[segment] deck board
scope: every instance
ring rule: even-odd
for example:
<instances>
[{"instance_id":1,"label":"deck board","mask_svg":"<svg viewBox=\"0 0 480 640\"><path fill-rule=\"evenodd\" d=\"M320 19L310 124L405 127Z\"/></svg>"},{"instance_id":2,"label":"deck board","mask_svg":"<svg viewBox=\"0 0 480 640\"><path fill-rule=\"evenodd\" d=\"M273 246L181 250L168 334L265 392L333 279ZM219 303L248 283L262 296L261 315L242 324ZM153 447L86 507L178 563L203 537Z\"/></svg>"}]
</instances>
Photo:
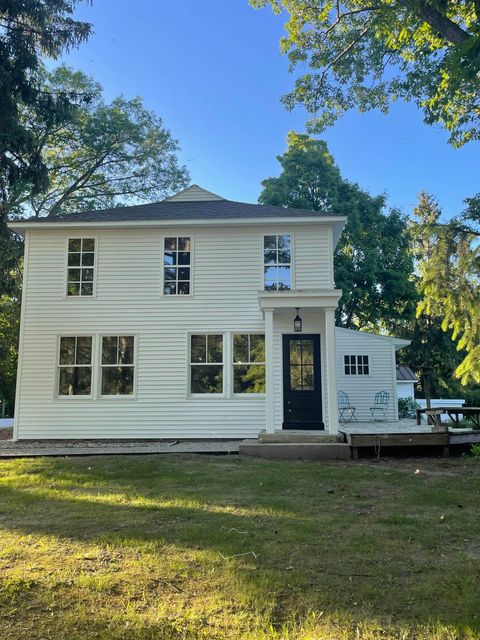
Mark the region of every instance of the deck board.
<instances>
[{"instance_id":1,"label":"deck board","mask_svg":"<svg viewBox=\"0 0 480 640\"><path fill-rule=\"evenodd\" d=\"M344 441L352 447L352 457L357 458L359 448L374 448L378 450L383 447L443 447L443 455L448 455L450 445L466 445L480 442L480 431L466 428L447 428L446 432L432 431L431 426L416 425L414 421L401 421L393 423L369 423L341 424L338 430Z\"/></svg>"}]
</instances>

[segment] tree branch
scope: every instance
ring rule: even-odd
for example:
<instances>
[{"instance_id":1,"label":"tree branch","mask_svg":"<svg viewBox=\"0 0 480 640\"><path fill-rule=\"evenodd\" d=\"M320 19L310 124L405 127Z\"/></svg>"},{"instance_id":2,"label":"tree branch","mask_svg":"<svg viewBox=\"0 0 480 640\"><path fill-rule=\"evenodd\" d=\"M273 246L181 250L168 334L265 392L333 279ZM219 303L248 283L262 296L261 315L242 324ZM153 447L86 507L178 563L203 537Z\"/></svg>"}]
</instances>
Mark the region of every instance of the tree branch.
<instances>
[{"instance_id":1,"label":"tree branch","mask_svg":"<svg viewBox=\"0 0 480 640\"><path fill-rule=\"evenodd\" d=\"M363 29L356 38L345 47L330 63L328 63L322 72L322 79L325 77L326 73L350 51L362 38L370 29L370 25L371 19L369 18L365 23L365 25Z\"/></svg>"},{"instance_id":2,"label":"tree branch","mask_svg":"<svg viewBox=\"0 0 480 640\"><path fill-rule=\"evenodd\" d=\"M419 0L415 1L409 0L397 0L399 4L415 14L428 24L436 31L442 35L447 41L453 44L460 44L468 40L473 36L465 31L456 23L451 20L430 4L425 0Z\"/></svg>"},{"instance_id":3,"label":"tree branch","mask_svg":"<svg viewBox=\"0 0 480 640\"><path fill-rule=\"evenodd\" d=\"M355 15L366 12L376 11L380 9L385 9L385 7L380 5L373 5L353 10L342 13L339 13L339 7L337 7L337 18L323 34L324 38L345 18L350 16Z\"/></svg>"},{"instance_id":4,"label":"tree branch","mask_svg":"<svg viewBox=\"0 0 480 640\"><path fill-rule=\"evenodd\" d=\"M74 192L85 184L93 174L102 164L105 160L109 152L107 152L101 157L81 176L70 186L51 208L51 213L55 215L61 206L70 196Z\"/></svg>"}]
</instances>

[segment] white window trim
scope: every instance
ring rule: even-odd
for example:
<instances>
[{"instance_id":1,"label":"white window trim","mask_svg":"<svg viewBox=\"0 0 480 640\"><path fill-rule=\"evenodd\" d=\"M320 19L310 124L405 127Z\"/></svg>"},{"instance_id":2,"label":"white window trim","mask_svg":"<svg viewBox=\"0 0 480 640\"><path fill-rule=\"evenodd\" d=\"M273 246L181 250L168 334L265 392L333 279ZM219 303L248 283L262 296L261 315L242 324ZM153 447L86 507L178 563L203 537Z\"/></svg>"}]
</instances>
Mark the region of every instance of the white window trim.
<instances>
[{"instance_id":1,"label":"white window trim","mask_svg":"<svg viewBox=\"0 0 480 640\"><path fill-rule=\"evenodd\" d=\"M290 264L291 274L291 286L290 291L295 290L295 235L293 231L278 231L277 230L270 232L264 232L261 237L261 282L260 291L267 291L265 288L265 281L264 270L265 266L264 253L264 238L267 236L272 236L289 235L291 238L291 260ZM277 288L276 293L282 293Z\"/></svg>"},{"instance_id":2,"label":"white window trim","mask_svg":"<svg viewBox=\"0 0 480 640\"><path fill-rule=\"evenodd\" d=\"M361 380L362 379L367 379L371 377L371 368L372 364L370 354L366 353L349 353L351 352L342 354L342 359L341 363L342 369L342 376L348 379L353 378ZM358 358L358 356L367 356L368 360L368 364L369 372L368 374L363 373L361 374L356 373L354 374L350 373L350 374L345 373L345 357L347 356L351 357L352 355ZM358 363L356 366L358 367Z\"/></svg>"},{"instance_id":3,"label":"white window trim","mask_svg":"<svg viewBox=\"0 0 480 640\"><path fill-rule=\"evenodd\" d=\"M94 393L96 381L96 368L95 364L96 346L96 334L89 332L79 332L71 331L57 334L56 339L56 351L53 400L54 399L62 402L67 401L82 400L81 401L94 399ZM59 393L60 369L69 366L67 365L59 365L60 355L60 343L62 337L92 337L92 346L91 365L77 365L82 367L86 367L90 366L91 370L91 387L90 394L86 395L64 395Z\"/></svg>"},{"instance_id":4,"label":"white window trim","mask_svg":"<svg viewBox=\"0 0 480 640\"><path fill-rule=\"evenodd\" d=\"M121 402L137 400L138 378L138 336L137 332L129 331L120 331L117 330L109 332L105 332L98 334L98 344L96 360L98 372L96 391L96 399L109 402L110 401L120 400ZM126 366L134 366L134 371L133 394L118 394L110 395L102 394L102 375L103 367L101 359L102 359L102 347L103 337L119 337L121 336L133 336L134 340L134 356L132 365L124 365ZM120 366L118 365L110 365L113 366Z\"/></svg>"},{"instance_id":5,"label":"white window trim","mask_svg":"<svg viewBox=\"0 0 480 640\"><path fill-rule=\"evenodd\" d=\"M229 345L231 341L229 338L227 341L227 332L219 330L211 330L205 331L200 329L193 331L187 332L187 370L186 397L195 399L200 398L206 398L211 399L213 398L224 399L229 397L229 393L227 393L229 382L227 384L228 368L226 365L226 356L230 353ZM199 363L191 365L191 335L222 335L222 363ZM222 393L192 393L191 388L191 366L205 365L208 366L209 364L223 367Z\"/></svg>"},{"instance_id":6,"label":"white window trim","mask_svg":"<svg viewBox=\"0 0 480 640\"><path fill-rule=\"evenodd\" d=\"M64 274L63 295L63 299L72 300L85 300L96 299L97 295L97 278L99 254L99 246L98 235L85 232L81 232L73 234L66 235L64 253L65 253L64 260ZM85 239L83 238L94 239L95 243L93 285L93 294L90 296L85 295L69 296L67 292L68 288L68 269L69 241L72 239Z\"/></svg>"},{"instance_id":7,"label":"white window trim","mask_svg":"<svg viewBox=\"0 0 480 640\"><path fill-rule=\"evenodd\" d=\"M195 239L194 233L166 233L161 236L161 244L160 283L160 295L166 299L180 300L183 299L190 299L194 297L194 281ZM189 294L177 294L173 295L164 293L164 269L166 265L164 264L165 242L165 238L178 238L180 237L184 238L186 237L190 238L191 243L190 258L190 290Z\"/></svg>"},{"instance_id":8,"label":"white window trim","mask_svg":"<svg viewBox=\"0 0 480 640\"><path fill-rule=\"evenodd\" d=\"M261 335L265 336L265 331L232 331L230 334L231 349L230 350L230 359L231 367L230 365L231 388L231 397L238 398L265 398L267 392L259 393L236 393L234 390L234 370L235 366L234 357L234 335ZM263 364L265 367L265 374L266 372L266 362L260 363L251 362L247 363L237 363L238 366L253 364Z\"/></svg>"}]
</instances>

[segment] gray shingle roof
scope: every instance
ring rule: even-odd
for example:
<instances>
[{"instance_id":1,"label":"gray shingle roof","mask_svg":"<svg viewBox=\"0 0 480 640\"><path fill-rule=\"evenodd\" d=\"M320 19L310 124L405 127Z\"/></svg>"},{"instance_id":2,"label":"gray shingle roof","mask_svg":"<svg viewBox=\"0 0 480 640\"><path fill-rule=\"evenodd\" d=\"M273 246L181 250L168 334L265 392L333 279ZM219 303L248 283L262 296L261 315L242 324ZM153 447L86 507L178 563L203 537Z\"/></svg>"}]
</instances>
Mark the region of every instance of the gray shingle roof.
<instances>
[{"instance_id":1,"label":"gray shingle roof","mask_svg":"<svg viewBox=\"0 0 480 640\"><path fill-rule=\"evenodd\" d=\"M397 365L396 370L396 377L397 381L417 381L417 377L411 369L411 368L405 365Z\"/></svg>"},{"instance_id":2,"label":"gray shingle roof","mask_svg":"<svg viewBox=\"0 0 480 640\"><path fill-rule=\"evenodd\" d=\"M322 217L336 215L331 213L300 209L289 209L275 206L243 203L226 200L213 200L211 201L164 201L156 203L137 205L101 210L73 213L36 219L34 223L45 224L56 222L100 222L174 220L199 220L206 219L215 220L245 218L271 218ZM30 218L29 222L34 222Z\"/></svg>"}]
</instances>

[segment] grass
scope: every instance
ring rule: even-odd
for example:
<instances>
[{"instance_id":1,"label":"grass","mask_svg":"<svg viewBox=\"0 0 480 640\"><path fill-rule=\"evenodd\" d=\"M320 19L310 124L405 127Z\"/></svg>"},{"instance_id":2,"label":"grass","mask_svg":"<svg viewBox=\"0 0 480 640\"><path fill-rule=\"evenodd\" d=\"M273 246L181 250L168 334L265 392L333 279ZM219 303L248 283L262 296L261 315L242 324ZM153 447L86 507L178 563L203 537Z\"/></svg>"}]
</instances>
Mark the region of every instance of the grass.
<instances>
[{"instance_id":1,"label":"grass","mask_svg":"<svg viewBox=\"0 0 480 640\"><path fill-rule=\"evenodd\" d=\"M480 466L476 460L320 464L255 461L237 457L173 456L0 460L0 634L2 639L107 640L251 639L320 640L472 640L480 637L480 539Z\"/></svg>"}]
</instances>

